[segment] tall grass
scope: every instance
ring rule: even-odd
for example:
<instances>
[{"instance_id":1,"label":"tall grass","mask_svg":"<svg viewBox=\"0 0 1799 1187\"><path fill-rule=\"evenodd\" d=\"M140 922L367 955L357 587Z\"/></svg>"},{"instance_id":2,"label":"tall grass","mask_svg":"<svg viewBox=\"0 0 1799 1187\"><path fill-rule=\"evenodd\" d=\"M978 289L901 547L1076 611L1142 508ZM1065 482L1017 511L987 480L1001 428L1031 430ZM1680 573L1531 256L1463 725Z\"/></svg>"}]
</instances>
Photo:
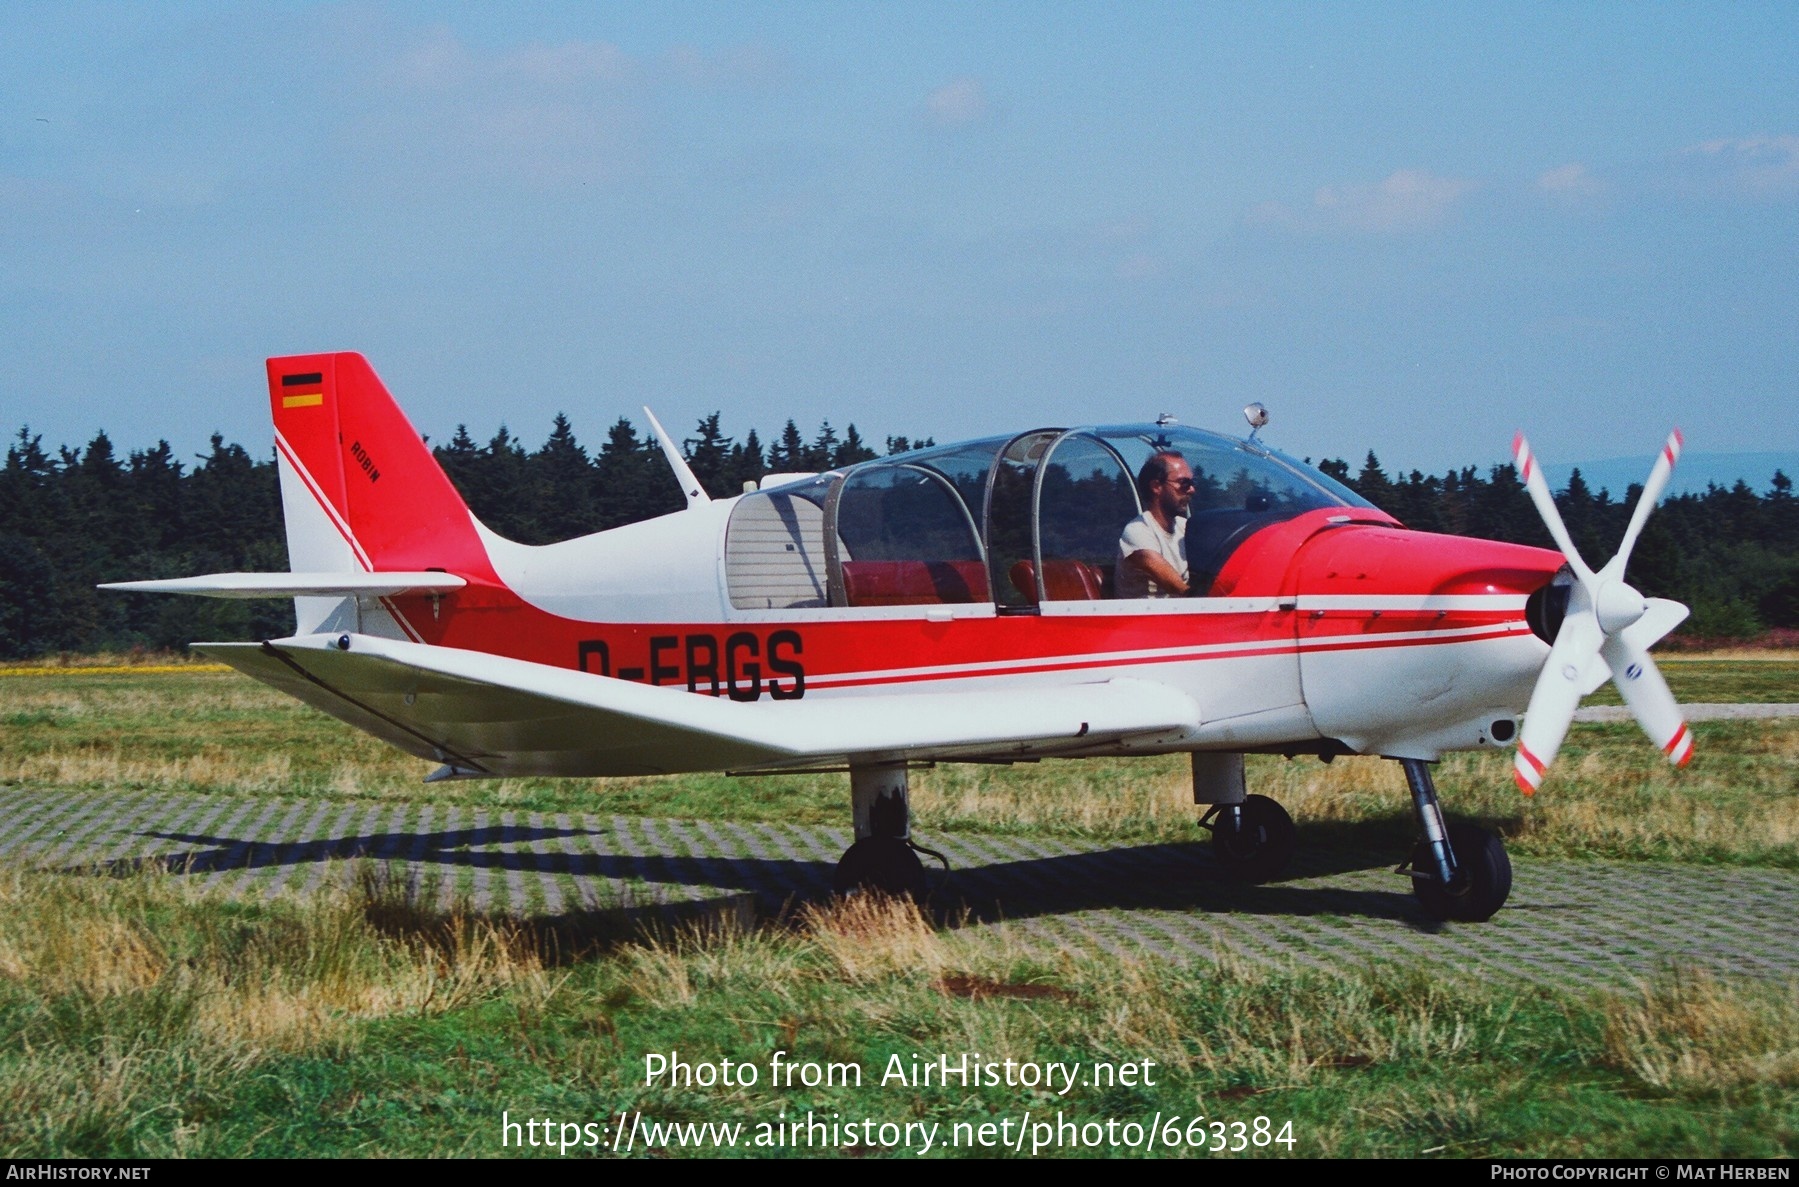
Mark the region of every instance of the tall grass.
<instances>
[{"instance_id":1,"label":"tall grass","mask_svg":"<svg viewBox=\"0 0 1799 1187\"><path fill-rule=\"evenodd\" d=\"M1652 1088L1666 1091L1711 1092L1758 1086L1799 1088L1799 986L1791 982L1726 983L1702 971L1691 970L1642 986L1637 994L1612 1000L1607 1005L1605 1044L1608 1060Z\"/></svg>"},{"instance_id":2,"label":"tall grass","mask_svg":"<svg viewBox=\"0 0 1799 1187\"><path fill-rule=\"evenodd\" d=\"M1799 1138L1799 1003L1792 986L1677 973L1618 994L1474 982L1445 969L1396 965L1320 973L1224 961L1199 969L1025 948L1006 927L939 927L909 903L866 896L761 921L735 910L682 920L620 904L558 919L488 918L422 885L370 868L352 891L255 903L214 898L166 876L91 877L0 870L0 1058L0 1155L500 1154L500 1113L589 1121L640 1109L651 1119L765 1120L806 1111L947 1124L1062 1111L1080 1118L1175 1116L1293 1121L1297 1155L1777 1155ZM990 1060L1149 1063L1151 1084L1077 1087L1067 1094L998 1086L927 1088L878 1084L888 1060L969 1052ZM744 1060L765 1069L777 1049L790 1059L860 1066L861 1086L702 1088L646 1081L645 1054L678 1052L689 1061Z\"/></svg>"}]
</instances>

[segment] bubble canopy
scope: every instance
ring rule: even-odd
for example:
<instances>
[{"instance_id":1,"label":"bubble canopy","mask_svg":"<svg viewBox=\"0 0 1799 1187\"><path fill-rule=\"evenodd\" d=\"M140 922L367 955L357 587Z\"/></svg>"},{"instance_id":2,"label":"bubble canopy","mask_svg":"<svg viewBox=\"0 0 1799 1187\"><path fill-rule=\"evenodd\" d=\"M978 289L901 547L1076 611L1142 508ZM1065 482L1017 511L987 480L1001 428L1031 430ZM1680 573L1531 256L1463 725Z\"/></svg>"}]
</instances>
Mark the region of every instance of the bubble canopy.
<instances>
[{"instance_id":1,"label":"bubble canopy","mask_svg":"<svg viewBox=\"0 0 1799 1187\"><path fill-rule=\"evenodd\" d=\"M1143 510L1135 478L1151 455L1178 452L1192 469L1195 482L1188 529L1188 557L1196 575L1216 569L1253 532L1318 508L1371 506L1344 486L1303 463L1244 440L1174 424L1042 429L898 454L744 496L733 510L726 538L726 579L733 607L743 609L917 605L993 602L1003 610L1026 611L1046 601L1111 599L1120 531Z\"/></svg>"}]
</instances>

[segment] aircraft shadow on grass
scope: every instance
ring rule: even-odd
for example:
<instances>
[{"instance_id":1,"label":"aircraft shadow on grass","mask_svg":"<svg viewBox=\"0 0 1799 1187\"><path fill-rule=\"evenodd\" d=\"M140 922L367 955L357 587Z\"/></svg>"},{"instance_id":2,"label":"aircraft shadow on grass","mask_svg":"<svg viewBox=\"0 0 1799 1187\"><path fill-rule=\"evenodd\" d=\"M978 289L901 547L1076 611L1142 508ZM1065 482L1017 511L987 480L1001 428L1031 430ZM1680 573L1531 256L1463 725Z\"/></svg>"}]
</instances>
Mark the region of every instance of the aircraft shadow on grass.
<instances>
[{"instance_id":1,"label":"aircraft shadow on grass","mask_svg":"<svg viewBox=\"0 0 1799 1187\"><path fill-rule=\"evenodd\" d=\"M829 860L779 857L596 853L492 848L496 846L538 846L607 833L607 829L488 825L435 831L390 831L281 842L255 841L212 834L145 830L141 835L198 847L182 852L81 864L70 871L125 876L148 869L188 876L295 867L336 860L405 863L416 869L450 874L461 869L603 881L632 888L629 910L656 916L682 915L691 904L643 900L660 885L711 889L731 898L753 897L765 914L829 898L833 865ZM1020 856L1006 838L990 837L982 844L1013 849L1013 856L953 869L947 876L932 862L932 909L942 921L981 923L1109 909L1186 910L1276 916L1329 915L1397 920L1435 931L1422 917L1404 879L1394 876L1392 890L1238 883L1226 876L1204 840L1142 844L1071 853ZM1286 881L1380 868L1388 863L1370 855L1398 851L1385 824L1319 822L1299 828L1299 850Z\"/></svg>"}]
</instances>

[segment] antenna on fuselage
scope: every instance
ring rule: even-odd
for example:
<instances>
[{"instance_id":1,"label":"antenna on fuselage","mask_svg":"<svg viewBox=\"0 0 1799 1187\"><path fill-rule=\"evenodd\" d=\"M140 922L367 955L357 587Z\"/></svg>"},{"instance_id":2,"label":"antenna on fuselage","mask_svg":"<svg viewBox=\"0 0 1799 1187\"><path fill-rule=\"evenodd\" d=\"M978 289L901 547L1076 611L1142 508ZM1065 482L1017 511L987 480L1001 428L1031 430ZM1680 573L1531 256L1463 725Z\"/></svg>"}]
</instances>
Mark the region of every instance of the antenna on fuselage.
<instances>
[{"instance_id":1,"label":"antenna on fuselage","mask_svg":"<svg viewBox=\"0 0 1799 1187\"><path fill-rule=\"evenodd\" d=\"M668 435L647 405L643 409L656 439L682 488L689 509L708 504L711 500L674 442Z\"/></svg>"}]
</instances>

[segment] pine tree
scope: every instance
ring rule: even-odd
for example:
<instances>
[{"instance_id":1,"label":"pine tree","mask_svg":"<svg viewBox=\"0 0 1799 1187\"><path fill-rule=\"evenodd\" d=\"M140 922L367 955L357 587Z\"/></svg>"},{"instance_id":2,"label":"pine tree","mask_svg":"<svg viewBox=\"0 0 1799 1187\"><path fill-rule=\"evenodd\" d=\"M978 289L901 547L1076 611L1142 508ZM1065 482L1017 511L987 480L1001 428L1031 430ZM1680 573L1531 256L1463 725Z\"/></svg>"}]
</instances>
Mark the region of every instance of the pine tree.
<instances>
[{"instance_id":1,"label":"pine tree","mask_svg":"<svg viewBox=\"0 0 1799 1187\"><path fill-rule=\"evenodd\" d=\"M790 418L785 425L778 443L770 447L768 453L768 467L770 472L800 472L806 470L806 446L794 420Z\"/></svg>"},{"instance_id":2,"label":"pine tree","mask_svg":"<svg viewBox=\"0 0 1799 1187\"><path fill-rule=\"evenodd\" d=\"M730 486L728 471L730 467L732 439L724 436L720 427L720 413L716 411L698 422L695 437L684 440L682 446L689 465L704 490L713 497L727 497L738 492Z\"/></svg>"},{"instance_id":3,"label":"pine tree","mask_svg":"<svg viewBox=\"0 0 1799 1187\"><path fill-rule=\"evenodd\" d=\"M597 460L595 485L599 518L603 527L612 527L682 510L686 500L652 436L640 439L629 421L622 416L611 428Z\"/></svg>"},{"instance_id":4,"label":"pine tree","mask_svg":"<svg viewBox=\"0 0 1799 1187\"><path fill-rule=\"evenodd\" d=\"M574 538L597 530L591 466L587 454L577 441L566 416L558 411L553 421L552 431L545 443L529 460L532 521L531 527L535 542L551 542Z\"/></svg>"},{"instance_id":5,"label":"pine tree","mask_svg":"<svg viewBox=\"0 0 1799 1187\"><path fill-rule=\"evenodd\" d=\"M1771 480L1769 490L1765 497L1763 516L1768 539L1775 546L1786 550L1799 551L1799 498L1795 498L1792 479L1777 469Z\"/></svg>"},{"instance_id":6,"label":"pine tree","mask_svg":"<svg viewBox=\"0 0 1799 1187\"><path fill-rule=\"evenodd\" d=\"M1391 511L1395 502L1393 484L1384 472L1374 452L1369 450L1362 469L1353 482L1353 488L1364 498L1383 510Z\"/></svg>"},{"instance_id":7,"label":"pine tree","mask_svg":"<svg viewBox=\"0 0 1799 1187\"><path fill-rule=\"evenodd\" d=\"M802 469L810 471L820 472L830 469L840 441L828 420L822 423L817 437L804 451Z\"/></svg>"},{"instance_id":8,"label":"pine tree","mask_svg":"<svg viewBox=\"0 0 1799 1187\"><path fill-rule=\"evenodd\" d=\"M1322 473L1349 488L1353 490L1354 486L1348 463L1341 459L1324 459L1317 463L1316 468Z\"/></svg>"},{"instance_id":9,"label":"pine tree","mask_svg":"<svg viewBox=\"0 0 1799 1187\"><path fill-rule=\"evenodd\" d=\"M596 460L594 485L600 523L608 528L646 518L647 502L644 495L649 475L649 467L644 445L630 421L622 415L608 431L607 439Z\"/></svg>"},{"instance_id":10,"label":"pine tree","mask_svg":"<svg viewBox=\"0 0 1799 1187\"><path fill-rule=\"evenodd\" d=\"M1491 467L1488 480L1476 487L1470 508L1468 532L1477 537L1549 548L1556 547L1527 493L1514 465L1507 463Z\"/></svg>"},{"instance_id":11,"label":"pine tree","mask_svg":"<svg viewBox=\"0 0 1799 1187\"><path fill-rule=\"evenodd\" d=\"M130 492L130 511L135 551L154 552L176 546L185 538L185 511L183 495L183 465L174 459L172 447L163 439L153 449L133 452L130 456L127 485Z\"/></svg>"},{"instance_id":12,"label":"pine tree","mask_svg":"<svg viewBox=\"0 0 1799 1187\"><path fill-rule=\"evenodd\" d=\"M861 438L855 425L852 423L847 427L845 436L834 452L829 464L834 468L851 466L864 461L873 460L877 455Z\"/></svg>"},{"instance_id":13,"label":"pine tree","mask_svg":"<svg viewBox=\"0 0 1799 1187\"><path fill-rule=\"evenodd\" d=\"M536 542L526 455L522 446L503 422L489 444L477 452L474 462L468 502L476 517L503 537L522 542Z\"/></svg>"},{"instance_id":14,"label":"pine tree","mask_svg":"<svg viewBox=\"0 0 1799 1187\"><path fill-rule=\"evenodd\" d=\"M436 447L433 451L434 456L465 502L473 507L472 487L477 482L478 460L479 451L465 424L459 424L449 444Z\"/></svg>"},{"instance_id":15,"label":"pine tree","mask_svg":"<svg viewBox=\"0 0 1799 1187\"><path fill-rule=\"evenodd\" d=\"M753 428L748 431L743 442L732 447L731 454L726 470L725 495L733 495L742 491L748 482L759 482L768 469L758 434Z\"/></svg>"},{"instance_id":16,"label":"pine tree","mask_svg":"<svg viewBox=\"0 0 1799 1187\"><path fill-rule=\"evenodd\" d=\"M1415 469L1394 490L1394 513L1404 524L1415 530L1436 532L1441 530L1442 518L1442 483L1433 476L1427 476Z\"/></svg>"},{"instance_id":17,"label":"pine tree","mask_svg":"<svg viewBox=\"0 0 1799 1187\"><path fill-rule=\"evenodd\" d=\"M1599 505L1579 469L1575 468L1571 473L1568 484L1555 500L1570 538L1581 555L1592 564L1604 564L1604 543L1600 539Z\"/></svg>"}]
</instances>

